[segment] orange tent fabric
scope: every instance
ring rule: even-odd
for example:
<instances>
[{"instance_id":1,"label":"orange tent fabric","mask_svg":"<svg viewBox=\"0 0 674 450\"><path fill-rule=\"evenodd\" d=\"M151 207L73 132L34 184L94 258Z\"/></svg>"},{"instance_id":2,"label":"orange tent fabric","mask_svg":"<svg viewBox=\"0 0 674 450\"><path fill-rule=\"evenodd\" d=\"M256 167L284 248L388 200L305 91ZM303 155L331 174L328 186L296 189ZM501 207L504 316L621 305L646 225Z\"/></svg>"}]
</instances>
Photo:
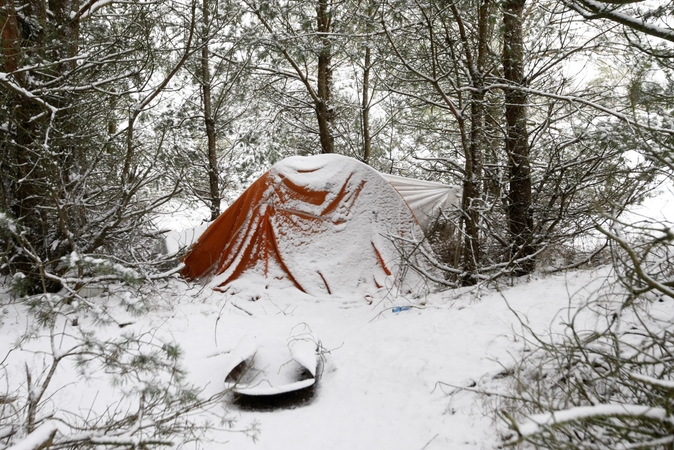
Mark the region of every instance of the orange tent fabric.
<instances>
[{"instance_id":1,"label":"orange tent fabric","mask_svg":"<svg viewBox=\"0 0 674 450\"><path fill-rule=\"evenodd\" d=\"M338 155L318 155L310 157L290 157L276 164L248 188L201 236L184 259L183 275L191 279L212 275L217 286L223 287L249 273L264 277L267 281L282 280L309 294L333 294L341 292L372 291L404 282L400 253L390 237L402 237L407 241L422 240L423 232L408 206L393 187L374 170L356 160Z\"/></svg>"}]
</instances>

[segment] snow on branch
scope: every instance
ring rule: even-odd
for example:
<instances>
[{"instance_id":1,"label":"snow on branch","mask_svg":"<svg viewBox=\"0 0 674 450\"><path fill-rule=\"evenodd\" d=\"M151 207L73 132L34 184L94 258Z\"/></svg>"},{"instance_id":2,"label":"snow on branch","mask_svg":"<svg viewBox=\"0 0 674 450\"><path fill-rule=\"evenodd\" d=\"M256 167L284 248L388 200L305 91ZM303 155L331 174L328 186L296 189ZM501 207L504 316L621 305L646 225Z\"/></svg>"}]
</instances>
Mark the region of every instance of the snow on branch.
<instances>
[{"instance_id":1,"label":"snow on branch","mask_svg":"<svg viewBox=\"0 0 674 450\"><path fill-rule=\"evenodd\" d=\"M492 90L497 89L516 89L531 95L550 98L567 102L573 104L581 104L603 112L624 122L631 126L638 127L650 131L670 135L674 135L674 129L670 128L665 128L641 123L627 115L592 101L577 96L569 95L562 95L521 86L515 86L505 83L497 83L486 86L486 89Z\"/></svg>"},{"instance_id":2,"label":"snow on branch","mask_svg":"<svg viewBox=\"0 0 674 450\"><path fill-rule=\"evenodd\" d=\"M22 87L13 80L10 73L0 72L0 84L4 85L13 91L39 104L49 110L52 116L53 116L58 112L58 108L50 104L44 100L38 97L28 90Z\"/></svg>"},{"instance_id":3,"label":"snow on branch","mask_svg":"<svg viewBox=\"0 0 674 450\"><path fill-rule=\"evenodd\" d=\"M649 385L670 391L674 391L674 381L668 380L663 380L643 375L636 373L629 373L628 376L633 379L644 383Z\"/></svg>"},{"instance_id":4,"label":"snow on branch","mask_svg":"<svg viewBox=\"0 0 674 450\"><path fill-rule=\"evenodd\" d=\"M50 421L43 424L16 444L6 449L7 450L39 450L48 448L51 444L58 430L56 424Z\"/></svg>"},{"instance_id":5,"label":"snow on branch","mask_svg":"<svg viewBox=\"0 0 674 450\"><path fill-rule=\"evenodd\" d=\"M570 409L533 415L528 417L528 422L513 424L519 436L513 438L508 444L513 444L519 442L523 439L540 433L551 427L562 425L572 422L598 418L623 418L646 419L674 425L674 419L665 408L628 404L600 404L602 405L575 407Z\"/></svg>"},{"instance_id":6,"label":"snow on branch","mask_svg":"<svg viewBox=\"0 0 674 450\"><path fill-rule=\"evenodd\" d=\"M623 25L640 32L672 42L674 42L674 29L659 27L644 20L616 11L613 5L607 5L601 2L594 0L564 0L563 2L566 6L582 15L586 19L591 20L604 18Z\"/></svg>"}]
</instances>

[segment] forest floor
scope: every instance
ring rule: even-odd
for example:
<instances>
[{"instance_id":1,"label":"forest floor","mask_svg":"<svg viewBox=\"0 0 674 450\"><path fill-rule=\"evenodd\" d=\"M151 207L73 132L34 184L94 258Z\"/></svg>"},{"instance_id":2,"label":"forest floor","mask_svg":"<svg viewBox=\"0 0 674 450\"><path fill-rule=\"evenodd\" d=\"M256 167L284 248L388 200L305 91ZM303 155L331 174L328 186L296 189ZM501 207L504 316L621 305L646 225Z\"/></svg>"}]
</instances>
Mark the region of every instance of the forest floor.
<instances>
[{"instance_id":1,"label":"forest floor","mask_svg":"<svg viewBox=\"0 0 674 450\"><path fill-rule=\"evenodd\" d=\"M597 289L609 272L605 269L541 277L499 290L483 289L465 292L447 291L428 296L424 305L397 312L394 306L410 304L403 299L374 301L371 306L362 298L304 298L291 292L270 292L254 302L230 302L216 309L213 304L223 305L221 294L213 293L198 302L176 302L176 316L165 322L184 344L190 367L197 367L210 354L236 345L242 334L278 338L282 343L296 325L308 326L327 351L324 370L312 401L298 408L263 412L231 408L239 426L257 422L260 430L256 443L236 433L229 437L233 448L242 449L452 449L493 449L500 446L503 427L493 420L495 410L503 406L499 395L485 396L472 391L505 392L509 381L505 375L526 348L521 318L538 333L555 332L569 317L569 305L581 302ZM198 383L219 382L211 378L214 372L209 371L194 379Z\"/></svg>"},{"instance_id":2,"label":"forest floor","mask_svg":"<svg viewBox=\"0 0 674 450\"><path fill-rule=\"evenodd\" d=\"M220 417L235 420L231 431L213 431L205 448L323 450L334 449L369 450L498 449L507 430L495 418L494 412L504 406L502 396L511 381L508 371L527 349L523 324L539 333L558 331L577 305L597 290L609 274L608 267L553 275L540 275L496 288L438 292L411 303L403 298L382 297L373 299L342 297L313 298L294 290L264 290L259 297L232 296L174 278L156 294L151 313L138 317L118 317L132 323L122 329L113 325L101 330L111 336L124 333L150 333L157 339L175 341L182 347L189 381L204 388L204 396L222 391L225 375L225 358L245 334L262 342L278 342L281 348L296 329L308 330L321 341L323 352L322 375L311 397L301 404L263 411L245 409L228 397L210 420ZM57 374L49 394L49 408L82 411L101 408L116 395L114 387L105 384L103 377L78 378L72 367L64 366ZM4 310L0 347L7 350L26 329L27 315L18 304ZM22 363L16 358L8 366L9 385L21 381ZM235 431L254 427L254 435ZM25 353L36 364L38 355ZM399 311L395 306L413 306ZM475 392L488 391L489 396Z\"/></svg>"}]
</instances>

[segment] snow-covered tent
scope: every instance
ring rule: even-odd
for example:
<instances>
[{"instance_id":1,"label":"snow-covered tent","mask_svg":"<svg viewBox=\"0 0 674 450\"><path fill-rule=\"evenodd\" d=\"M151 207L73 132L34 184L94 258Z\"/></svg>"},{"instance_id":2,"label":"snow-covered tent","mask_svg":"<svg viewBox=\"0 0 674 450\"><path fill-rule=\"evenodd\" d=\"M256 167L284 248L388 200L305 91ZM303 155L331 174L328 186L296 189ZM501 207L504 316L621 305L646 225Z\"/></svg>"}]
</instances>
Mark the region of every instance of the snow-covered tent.
<instances>
[{"instance_id":1,"label":"snow-covered tent","mask_svg":"<svg viewBox=\"0 0 674 450\"><path fill-rule=\"evenodd\" d=\"M354 292L373 292L384 287L394 287L412 290L421 280L413 270L404 270L400 246L412 248L423 239L423 231L407 203L388 181L372 168L354 159L338 155L319 155L308 157L290 157L276 164L255 182L217 219L208 227L183 260L185 267L182 274L191 279L212 275L214 284L224 289L233 281L247 275L263 277L266 283L284 282L312 295ZM414 263L423 266L423 260Z\"/></svg>"}]
</instances>

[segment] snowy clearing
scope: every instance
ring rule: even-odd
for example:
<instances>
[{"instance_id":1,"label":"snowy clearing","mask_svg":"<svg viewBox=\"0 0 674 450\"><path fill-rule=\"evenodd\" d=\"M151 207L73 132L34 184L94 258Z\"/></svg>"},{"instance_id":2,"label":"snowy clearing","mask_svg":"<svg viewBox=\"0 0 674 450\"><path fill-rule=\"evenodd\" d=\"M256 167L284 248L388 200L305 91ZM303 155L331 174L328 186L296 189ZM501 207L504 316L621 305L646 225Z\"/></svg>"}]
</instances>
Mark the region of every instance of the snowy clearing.
<instances>
[{"instance_id":1,"label":"snowy clearing","mask_svg":"<svg viewBox=\"0 0 674 450\"><path fill-rule=\"evenodd\" d=\"M499 404L498 395L484 396L471 391L472 386L495 394L504 389L503 372L523 350L522 328L509 306L539 333L558 328L568 317L569 296L574 304L585 299L606 279L608 268L542 277L501 290L446 291L431 295L421 303L410 303L403 299L375 299L370 305L365 298L329 297L315 298L293 289L265 290L258 301L244 294L232 296L174 279L161 295L153 312L139 317L119 317L132 325L106 328L104 333L151 333L154 339L176 342L183 348L190 381L205 388L204 395L214 394L223 388L228 369L229 351L237 347L243 336L251 336L269 347L284 348L287 338L300 327L320 339L324 353L323 374L310 401L295 408L266 411L252 411L227 403L227 418L235 420L234 429L244 429L255 423L260 428L255 440L243 433L214 431L206 448L269 449L490 449L501 446L500 426L489 415ZM58 372L49 404L56 410L83 410L102 407L115 398L116 387L108 386L103 375L94 373L87 381L78 381L68 366ZM18 306L5 309L0 345L6 352L25 329L26 316ZM9 385L22 384L22 358L37 362L41 356L14 352L10 365Z\"/></svg>"}]
</instances>

